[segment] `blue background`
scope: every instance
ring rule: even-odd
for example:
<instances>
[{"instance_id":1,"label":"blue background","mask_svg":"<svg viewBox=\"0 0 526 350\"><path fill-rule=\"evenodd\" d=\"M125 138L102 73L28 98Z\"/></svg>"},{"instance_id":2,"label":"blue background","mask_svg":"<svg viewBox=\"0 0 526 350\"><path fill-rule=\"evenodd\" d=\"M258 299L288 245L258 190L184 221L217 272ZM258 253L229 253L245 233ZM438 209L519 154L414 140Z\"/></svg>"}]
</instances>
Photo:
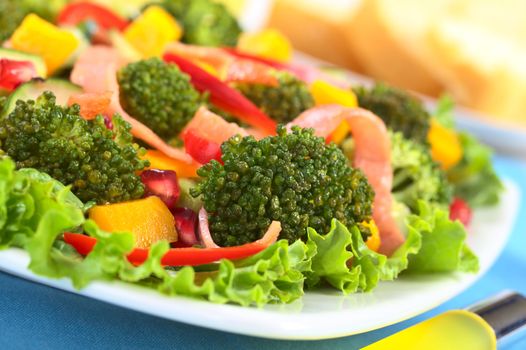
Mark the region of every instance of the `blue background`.
<instances>
[{"instance_id":1,"label":"blue background","mask_svg":"<svg viewBox=\"0 0 526 350\"><path fill-rule=\"evenodd\" d=\"M523 195L517 221L510 240L500 258L490 271L467 291L443 305L429 312L407 321L375 331L356 336L320 341L279 341L236 335L202 328L166 320L132 311L34 283L0 272L0 349L144 349L269 349L353 349L361 347L445 310L464 307L505 289L513 289L526 295L526 206L524 202L526 191L526 164L510 158L497 157L495 162L499 174L512 179L520 185ZM526 335L515 342L503 345L501 349L526 349ZM495 231L495 235L504 233Z\"/></svg>"}]
</instances>

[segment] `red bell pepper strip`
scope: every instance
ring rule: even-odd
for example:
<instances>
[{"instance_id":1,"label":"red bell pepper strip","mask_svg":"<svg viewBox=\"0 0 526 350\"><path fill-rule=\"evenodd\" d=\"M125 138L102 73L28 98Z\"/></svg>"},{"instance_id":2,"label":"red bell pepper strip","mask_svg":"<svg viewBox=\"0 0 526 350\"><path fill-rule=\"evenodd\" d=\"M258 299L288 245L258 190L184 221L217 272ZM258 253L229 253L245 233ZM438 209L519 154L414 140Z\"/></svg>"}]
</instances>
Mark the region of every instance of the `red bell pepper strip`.
<instances>
[{"instance_id":1,"label":"red bell pepper strip","mask_svg":"<svg viewBox=\"0 0 526 350\"><path fill-rule=\"evenodd\" d=\"M221 150L220 145L203 137L199 136L193 129L189 129L184 132L184 143L186 152L192 156L196 161L202 164L205 164L214 159L222 163L221 156Z\"/></svg>"},{"instance_id":2,"label":"red bell pepper strip","mask_svg":"<svg viewBox=\"0 0 526 350\"><path fill-rule=\"evenodd\" d=\"M9 92L15 89L19 85L32 79L38 76L36 69L33 63L28 61L18 61L2 58L0 61L0 89L6 90Z\"/></svg>"},{"instance_id":3,"label":"red bell pepper strip","mask_svg":"<svg viewBox=\"0 0 526 350\"><path fill-rule=\"evenodd\" d=\"M166 53L163 58L167 62L176 64L182 71L190 76L192 84L201 92L209 91L210 95L210 99L213 104L238 118L243 121L270 134L275 133L276 127L276 122L269 117L243 95L193 63L179 56L172 53Z\"/></svg>"},{"instance_id":4,"label":"red bell pepper strip","mask_svg":"<svg viewBox=\"0 0 526 350\"><path fill-rule=\"evenodd\" d=\"M459 220L467 228L471 222L472 218L472 211L468 204L463 200L457 197L455 197L450 205L450 212L449 216L450 220Z\"/></svg>"},{"instance_id":5,"label":"red bell pepper strip","mask_svg":"<svg viewBox=\"0 0 526 350\"><path fill-rule=\"evenodd\" d=\"M58 16L57 21L58 25L67 25L74 26L84 21L91 20L95 22L101 28L106 30L116 28L122 31L128 25L128 21L103 6L85 1L71 3L65 6Z\"/></svg>"},{"instance_id":6,"label":"red bell pepper strip","mask_svg":"<svg viewBox=\"0 0 526 350\"><path fill-rule=\"evenodd\" d=\"M194 266L212 263L224 259L236 260L248 257L256 254L268 247L268 245L256 242L252 242L244 245L220 248L172 248L161 258L161 264L165 266ZM92 251L98 241L95 238L76 233L64 233L64 241L74 247L80 255L87 255ZM132 264L139 265L145 262L148 258L149 250L136 248L126 256Z\"/></svg>"}]
</instances>

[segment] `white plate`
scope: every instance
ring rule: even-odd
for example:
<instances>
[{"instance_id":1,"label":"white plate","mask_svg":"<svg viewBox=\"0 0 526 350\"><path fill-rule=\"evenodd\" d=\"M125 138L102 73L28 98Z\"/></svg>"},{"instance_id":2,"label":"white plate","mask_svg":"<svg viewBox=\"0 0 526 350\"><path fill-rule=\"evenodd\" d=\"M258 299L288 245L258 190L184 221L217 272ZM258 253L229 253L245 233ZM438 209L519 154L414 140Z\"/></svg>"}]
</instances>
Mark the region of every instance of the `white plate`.
<instances>
[{"instance_id":1,"label":"white plate","mask_svg":"<svg viewBox=\"0 0 526 350\"><path fill-rule=\"evenodd\" d=\"M74 289L67 279L53 280L36 276L26 268L29 260L25 252L18 249L11 249L0 252L0 270L47 285L138 311L195 325L241 334L280 339L315 339L330 338L361 333L383 327L415 316L431 309L459 294L484 274L497 258L503 249L512 230L519 205L520 191L516 184L510 181L505 181L506 190L498 207L476 211L468 243L479 256L481 268L479 274L440 274L411 277L404 276L393 282L383 282L371 293L343 296L335 291L323 290L308 293L301 299L289 305L271 305L261 309L240 307L233 305L221 305L180 297L167 297L152 290L118 281L110 282L95 282L80 291Z\"/></svg>"}]
</instances>

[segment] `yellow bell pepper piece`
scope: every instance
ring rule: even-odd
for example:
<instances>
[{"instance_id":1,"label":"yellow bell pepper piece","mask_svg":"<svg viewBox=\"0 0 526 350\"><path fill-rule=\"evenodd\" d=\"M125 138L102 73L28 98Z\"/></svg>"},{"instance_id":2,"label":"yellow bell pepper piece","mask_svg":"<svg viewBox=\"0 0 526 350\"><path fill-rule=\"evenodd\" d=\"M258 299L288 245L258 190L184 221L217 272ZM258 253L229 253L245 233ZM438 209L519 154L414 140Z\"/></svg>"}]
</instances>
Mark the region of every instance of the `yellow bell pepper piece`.
<instances>
[{"instance_id":1,"label":"yellow bell pepper piece","mask_svg":"<svg viewBox=\"0 0 526 350\"><path fill-rule=\"evenodd\" d=\"M288 39L280 32L275 29L266 29L256 33L243 33L240 37L238 41L237 49L242 52L259 56L281 62L288 62L292 57L292 46Z\"/></svg>"},{"instance_id":2,"label":"yellow bell pepper piece","mask_svg":"<svg viewBox=\"0 0 526 350\"><path fill-rule=\"evenodd\" d=\"M124 33L125 39L138 51L146 58L163 55L167 43L179 40L182 35L182 28L172 16L162 8L154 5L149 7L127 27Z\"/></svg>"},{"instance_id":3,"label":"yellow bell pepper piece","mask_svg":"<svg viewBox=\"0 0 526 350\"><path fill-rule=\"evenodd\" d=\"M18 28L16 29L11 38L11 44L14 49L21 51L38 55L44 59L49 74L51 74L66 63L79 46L80 40L71 32L60 28L42 19L34 14L29 14L24 19Z\"/></svg>"},{"instance_id":4,"label":"yellow bell pepper piece","mask_svg":"<svg viewBox=\"0 0 526 350\"><path fill-rule=\"evenodd\" d=\"M95 206L89 210L89 218L96 222L101 229L110 232L131 232L135 239L135 247L140 248L148 248L157 241L164 240L171 242L177 241L177 232L175 226L175 220L173 216L162 200L155 196L151 196L146 198L137 200L113 204Z\"/></svg>"},{"instance_id":5,"label":"yellow bell pepper piece","mask_svg":"<svg viewBox=\"0 0 526 350\"><path fill-rule=\"evenodd\" d=\"M311 93L315 101L316 105L333 104L339 104L346 107L358 107L357 96L349 89L343 89L330 84L324 81L320 80L316 80L310 84L310 89Z\"/></svg>"},{"instance_id":6,"label":"yellow bell pepper piece","mask_svg":"<svg viewBox=\"0 0 526 350\"><path fill-rule=\"evenodd\" d=\"M379 230L374 220L370 219L372 220L366 222L362 222L362 225L370 229L371 234L368 238L366 242L365 242L368 248L376 252L379 248L381 243L381 239L380 237Z\"/></svg>"},{"instance_id":7,"label":"yellow bell pepper piece","mask_svg":"<svg viewBox=\"0 0 526 350\"><path fill-rule=\"evenodd\" d=\"M432 119L430 129L428 135L428 140L431 146L431 155L434 160L441 164L441 167L445 170L449 169L458 163L462 158L463 154L463 150L458 136L454 130L446 128L439 124L436 120Z\"/></svg>"}]
</instances>

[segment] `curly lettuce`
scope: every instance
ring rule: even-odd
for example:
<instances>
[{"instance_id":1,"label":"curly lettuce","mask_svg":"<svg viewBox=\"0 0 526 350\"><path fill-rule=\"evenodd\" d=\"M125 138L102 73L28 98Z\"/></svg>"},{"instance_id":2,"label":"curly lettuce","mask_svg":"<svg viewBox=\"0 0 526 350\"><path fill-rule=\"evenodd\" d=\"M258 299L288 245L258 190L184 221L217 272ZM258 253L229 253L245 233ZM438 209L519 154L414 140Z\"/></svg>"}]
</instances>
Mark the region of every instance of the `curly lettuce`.
<instances>
[{"instance_id":1,"label":"curly lettuce","mask_svg":"<svg viewBox=\"0 0 526 350\"><path fill-rule=\"evenodd\" d=\"M409 262L408 271L421 273L463 271L464 272L477 272L479 268L478 257L470 250L465 241L467 235L464 226L458 221L454 221L450 220L448 211L432 206L423 201L419 201L419 215L409 215L407 225L409 230L409 234L417 234L421 236L421 247L418 253L409 257Z\"/></svg>"}]
</instances>

